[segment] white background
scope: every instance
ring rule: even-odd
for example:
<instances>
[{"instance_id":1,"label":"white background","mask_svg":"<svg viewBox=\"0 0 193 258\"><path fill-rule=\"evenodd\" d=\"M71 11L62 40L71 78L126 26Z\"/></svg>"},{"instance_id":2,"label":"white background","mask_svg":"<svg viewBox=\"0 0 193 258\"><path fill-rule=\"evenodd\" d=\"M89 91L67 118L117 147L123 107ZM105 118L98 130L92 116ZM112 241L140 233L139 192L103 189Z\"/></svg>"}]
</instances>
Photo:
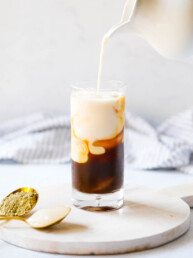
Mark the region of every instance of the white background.
<instances>
[{"instance_id":1,"label":"white background","mask_svg":"<svg viewBox=\"0 0 193 258\"><path fill-rule=\"evenodd\" d=\"M0 0L0 121L35 112L44 111L55 111L69 113L69 105L70 83L81 80L96 79L97 75L100 46L100 42L105 32L120 19L125 0ZM124 81L128 85L127 96L127 105L128 109L151 120L159 121L187 108L192 106L193 86L193 58L182 62L165 60L156 53L140 38L130 35L124 35L112 39L109 43L105 54L104 71L104 79L116 79ZM1 176L1 199L8 192L21 186L33 183L34 187L56 183L67 182L66 167L2 166L1 171L5 176ZM190 231L183 237L168 245L141 253L128 254L122 257L177 257L190 257L192 245L193 231L192 226ZM192 180L190 176L171 171L128 173L128 182L163 187L169 184L182 183ZM17 248L0 241L0 258L41 257L56 257L56 255L50 255L42 253L36 253L26 250Z\"/></svg>"},{"instance_id":2,"label":"white background","mask_svg":"<svg viewBox=\"0 0 193 258\"><path fill-rule=\"evenodd\" d=\"M97 74L100 42L103 35L111 26L120 20L123 7L125 0L0 0L0 120L7 119L39 111L59 111L65 113L69 113L69 106L70 82L97 78ZM156 53L141 39L132 35L122 35L113 39L109 42L105 55L104 70L103 74L105 79L116 79L124 81L128 85L127 96L127 103L128 109L149 119L159 121L177 112L184 110L192 105L193 85L193 58L182 62L165 60Z\"/></svg>"}]
</instances>

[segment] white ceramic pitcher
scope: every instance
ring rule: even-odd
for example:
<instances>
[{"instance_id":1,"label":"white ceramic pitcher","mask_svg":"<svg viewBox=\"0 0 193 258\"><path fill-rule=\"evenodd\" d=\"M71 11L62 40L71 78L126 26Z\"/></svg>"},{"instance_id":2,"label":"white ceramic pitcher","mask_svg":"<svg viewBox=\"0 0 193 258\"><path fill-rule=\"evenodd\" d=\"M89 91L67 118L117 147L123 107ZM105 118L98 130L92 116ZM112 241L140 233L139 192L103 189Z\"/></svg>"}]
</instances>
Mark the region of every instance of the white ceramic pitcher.
<instances>
[{"instance_id":1,"label":"white ceramic pitcher","mask_svg":"<svg viewBox=\"0 0 193 258\"><path fill-rule=\"evenodd\" d=\"M122 19L120 24L112 29L110 35L114 34L118 32L131 32L135 33L140 36L148 42L157 52L166 57L171 58L181 58L193 55L193 0L127 0L124 8L123 13Z\"/></svg>"}]
</instances>

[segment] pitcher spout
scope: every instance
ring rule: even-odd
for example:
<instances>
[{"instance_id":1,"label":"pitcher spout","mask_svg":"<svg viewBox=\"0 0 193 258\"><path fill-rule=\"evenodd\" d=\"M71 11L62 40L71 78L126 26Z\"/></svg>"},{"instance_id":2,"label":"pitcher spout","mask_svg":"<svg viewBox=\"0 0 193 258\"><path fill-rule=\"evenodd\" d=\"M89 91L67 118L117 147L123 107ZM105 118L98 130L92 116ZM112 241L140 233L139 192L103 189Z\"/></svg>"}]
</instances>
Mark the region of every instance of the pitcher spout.
<instances>
[{"instance_id":1,"label":"pitcher spout","mask_svg":"<svg viewBox=\"0 0 193 258\"><path fill-rule=\"evenodd\" d=\"M138 0L135 6L134 13L133 13L130 21L133 25L133 30L140 36L144 39L160 54L168 58L172 58L176 59L185 57L193 54L193 47L192 43L193 33L193 1L187 0L170 1L160 0Z\"/></svg>"},{"instance_id":2,"label":"pitcher spout","mask_svg":"<svg viewBox=\"0 0 193 258\"><path fill-rule=\"evenodd\" d=\"M122 18L120 23L112 29L109 35L114 35L120 33L134 33L141 37L145 40L159 53L163 56L170 58L182 58L193 54L193 0L180 0L176 1L164 0L127 0L127 1L124 7Z\"/></svg>"}]
</instances>

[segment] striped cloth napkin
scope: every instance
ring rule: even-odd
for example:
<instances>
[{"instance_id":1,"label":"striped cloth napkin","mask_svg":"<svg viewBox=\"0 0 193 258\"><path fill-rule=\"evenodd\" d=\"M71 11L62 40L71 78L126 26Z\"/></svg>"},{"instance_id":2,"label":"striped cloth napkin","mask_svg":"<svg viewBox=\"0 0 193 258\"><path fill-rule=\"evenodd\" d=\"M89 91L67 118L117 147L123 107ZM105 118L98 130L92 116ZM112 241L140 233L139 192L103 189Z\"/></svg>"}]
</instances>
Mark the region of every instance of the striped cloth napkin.
<instances>
[{"instance_id":1,"label":"striped cloth napkin","mask_svg":"<svg viewBox=\"0 0 193 258\"><path fill-rule=\"evenodd\" d=\"M166 168L177 169L182 171L186 173L193 173L193 108L172 117L160 125L156 128L152 127L151 125L141 118L131 114L127 115L125 135L126 147L125 151L126 155L126 161L130 166L134 168L147 169L153 169Z\"/></svg>"},{"instance_id":2,"label":"striped cloth napkin","mask_svg":"<svg viewBox=\"0 0 193 258\"><path fill-rule=\"evenodd\" d=\"M128 165L133 168L142 169L176 168L186 173L193 173L193 108L171 118L156 128L152 126L145 120L130 113L126 115L125 138L125 160ZM67 116L52 114L43 114L42 113L1 123L0 128L0 160L1 162L34 163L62 163L70 161L70 118Z\"/></svg>"},{"instance_id":3,"label":"striped cloth napkin","mask_svg":"<svg viewBox=\"0 0 193 258\"><path fill-rule=\"evenodd\" d=\"M66 116L59 115L53 114L35 114L25 117L5 122L0 125L0 161L4 162L4 161L8 162L13 161L19 163L61 163L66 162L70 160L70 139L71 135L70 130L70 118Z\"/></svg>"}]
</instances>

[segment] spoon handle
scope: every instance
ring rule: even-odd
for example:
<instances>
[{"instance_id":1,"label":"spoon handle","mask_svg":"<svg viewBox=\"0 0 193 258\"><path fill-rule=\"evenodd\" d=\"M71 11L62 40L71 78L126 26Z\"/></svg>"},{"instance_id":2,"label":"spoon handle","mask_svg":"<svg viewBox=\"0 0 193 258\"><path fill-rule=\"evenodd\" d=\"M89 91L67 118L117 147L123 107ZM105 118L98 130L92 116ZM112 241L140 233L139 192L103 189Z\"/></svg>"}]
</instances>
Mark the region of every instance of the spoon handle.
<instances>
[{"instance_id":1,"label":"spoon handle","mask_svg":"<svg viewBox=\"0 0 193 258\"><path fill-rule=\"evenodd\" d=\"M0 220L20 220L25 222L27 221L23 218L18 216L9 216L11 217L7 216L8 217L4 216L0 216Z\"/></svg>"}]
</instances>

